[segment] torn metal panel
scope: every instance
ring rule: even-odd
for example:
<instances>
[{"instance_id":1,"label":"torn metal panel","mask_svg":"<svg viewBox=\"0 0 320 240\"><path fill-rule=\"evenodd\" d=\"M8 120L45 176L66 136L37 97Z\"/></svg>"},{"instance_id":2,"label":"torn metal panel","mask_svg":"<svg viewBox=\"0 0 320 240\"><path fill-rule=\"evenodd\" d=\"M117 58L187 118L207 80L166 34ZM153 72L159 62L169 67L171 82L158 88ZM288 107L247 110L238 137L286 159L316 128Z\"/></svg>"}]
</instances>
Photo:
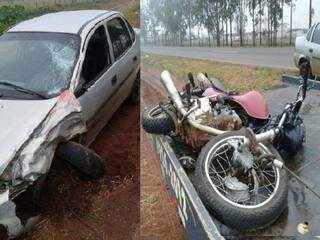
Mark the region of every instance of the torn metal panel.
<instances>
[{"instance_id":1,"label":"torn metal panel","mask_svg":"<svg viewBox=\"0 0 320 240\"><path fill-rule=\"evenodd\" d=\"M80 105L73 95L69 91L65 91L58 97L54 106L48 113L46 117L37 128L34 129L33 133L27 141L23 145L16 156L17 160L17 164L12 172L14 174L13 178L17 180L21 179L34 181L38 175L44 174L48 172L54 155L55 150L59 142L68 140L78 134L80 134L86 131L85 123L82 116Z\"/></svg>"},{"instance_id":2,"label":"torn metal panel","mask_svg":"<svg viewBox=\"0 0 320 240\"><path fill-rule=\"evenodd\" d=\"M0 139L1 143L0 148L0 174L2 174L4 170L12 159L13 159L19 149L29 138L33 132L36 127L45 119L48 113L54 106L57 100L57 97L52 99L44 100L30 100L26 101L16 100L0 100L0 110L1 116L0 120L1 130Z\"/></svg>"},{"instance_id":3,"label":"torn metal panel","mask_svg":"<svg viewBox=\"0 0 320 240\"><path fill-rule=\"evenodd\" d=\"M9 164L15 167L14 172L15 178L20 177L25 178L31 173L46 173L49 169L56 145L59 141L67 140L76 135L82 133L86 130L81 111L81 107L73 95L68 91L64 91L59 97L47 100L25 101L1 100L0 103L1 118L0 123L3 127L1 131L0 139L2 143L0 146L0 174L2 174ZM12 163L12 160L16 160L21 164ZM41 166L35 163L41 162ZM17 169L20 165L21 170ZM34 180L31 176L30 180Z\"/></svg>"},{"instance_id":4,"label":"torn metal panel","mask_svg":"<svg viewBox=\"0 0 320 240\"><path fill-rule=\"evenodd\" d=\"M0 147L0 180L1 191L0 194L0 224L6 228L8 237L13 237L18 235L25 231L27 226L36 220L35 216L22 220L16 213L16 204L12 198L18 195L25 190L28 185L33 184L38 180L40 176L44 176L49 170L58 144L86 131L85 121L82 115L81 107L78 101L70 91L66 90L59 97L47 100L31 101L14 101L10 100L10 103L5 101L0 102L0 108L3 112L4 117L1 120L4 127L0 139L3 143ZM13 105L20 107L13 109ZM21 185L27 185L22 189Z\"/></svg>"}]
</instances>

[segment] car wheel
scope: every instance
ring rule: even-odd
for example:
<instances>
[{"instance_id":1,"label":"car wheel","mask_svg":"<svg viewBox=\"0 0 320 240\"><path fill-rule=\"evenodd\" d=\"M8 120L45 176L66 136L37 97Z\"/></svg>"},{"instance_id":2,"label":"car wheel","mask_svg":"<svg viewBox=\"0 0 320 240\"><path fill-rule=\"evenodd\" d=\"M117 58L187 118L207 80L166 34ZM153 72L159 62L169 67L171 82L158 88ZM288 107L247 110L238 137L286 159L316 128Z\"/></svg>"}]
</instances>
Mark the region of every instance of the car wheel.
<instances>
[{"instance_id":1,"label":"car wheel","mask_svg":"<svg viewBox=\"0 0 320 240\"><path fill-rule=\"evenodd\" d=\"M56 151L57 157L64 161L71 167L79 173L81 177L92 179L97 179L103 176L105 172L105 161L97 154L92 150L80 144L75 142L70 141L66 142L60 144Z\"/></svg>"}]
</instances>

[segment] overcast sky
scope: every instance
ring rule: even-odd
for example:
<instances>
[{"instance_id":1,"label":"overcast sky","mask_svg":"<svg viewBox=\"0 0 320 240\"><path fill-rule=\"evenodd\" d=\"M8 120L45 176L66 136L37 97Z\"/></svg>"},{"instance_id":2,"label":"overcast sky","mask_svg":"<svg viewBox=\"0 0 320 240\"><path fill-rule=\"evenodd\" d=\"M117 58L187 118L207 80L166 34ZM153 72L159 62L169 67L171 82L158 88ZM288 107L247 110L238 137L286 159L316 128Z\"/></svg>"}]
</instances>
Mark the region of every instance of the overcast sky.
<instances>
[{"instance_id":1,"label":"overcast sky","mask_svg":"<svg viewBox=\"0 0 320 240\"><path fill-rule=\"evenodd\" d=\"M293 28L308 28L309 22L309 0L293 0L295 7L293 10ZM312 6L314 9L314 14L313 16L312 23L319 22L320 20L320 0L312 0ZM286 5L285 4L284 11L284 23L290 23L290 6ZM252 25L251 23L252 21L249 15L248 17L248 21L246 29L249 31L253 30L252 29Z\"/></svg>"},{"instance_id":2,"label":"overcast sky","mask_svg":"<svg viewBox=\"0 0 320 240\"><path fill-rule=\"evenodd\" d=\"M309 21L309 0L296 0L295 2L296 8L295 6L295 10L293 13L293 27L296 28L308 27ZM313 0L312 3L314 9L313 22L313 23L318 22L320 21L320 0ZM290 8L288 5L284 10L284 21L289 23L290 19Z\"/></svg>"}]
</instances>

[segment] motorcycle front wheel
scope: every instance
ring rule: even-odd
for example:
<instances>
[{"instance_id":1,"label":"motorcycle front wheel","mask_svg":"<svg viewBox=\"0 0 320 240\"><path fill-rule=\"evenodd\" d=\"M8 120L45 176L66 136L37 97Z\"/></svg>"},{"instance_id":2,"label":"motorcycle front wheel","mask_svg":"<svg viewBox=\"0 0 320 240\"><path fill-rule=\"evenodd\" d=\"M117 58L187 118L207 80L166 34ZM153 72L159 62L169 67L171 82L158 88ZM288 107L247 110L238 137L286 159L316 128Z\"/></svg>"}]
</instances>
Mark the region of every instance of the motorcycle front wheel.
<instances>
[{"instance_id":1,"label":"motorcycle front wheel","mask_svg":"<svg viewBox=\"0 0 320 240\"><path fill-rule=\"evenodd\" d=\"M197 163L195 173L195 185L200 196L210 213L227 226L240 230L257 229L263 228L273 223L280 215L287 205L288 179L286 171L278 168L272 165L261 164L254 160L252 167L248 169L239 166L239 162L234 160L235 145L231 143L245 138L244 132L240 130L226 133L218 136L209 141L201 151ZM278 160L282 161L281 157L275 148L270 144L265 144L259 143L264 154L273 154ZM244 162L249 161L244 158L252 156L248 149L239 154L240 160Z\"/></svg>"}]
</instances>

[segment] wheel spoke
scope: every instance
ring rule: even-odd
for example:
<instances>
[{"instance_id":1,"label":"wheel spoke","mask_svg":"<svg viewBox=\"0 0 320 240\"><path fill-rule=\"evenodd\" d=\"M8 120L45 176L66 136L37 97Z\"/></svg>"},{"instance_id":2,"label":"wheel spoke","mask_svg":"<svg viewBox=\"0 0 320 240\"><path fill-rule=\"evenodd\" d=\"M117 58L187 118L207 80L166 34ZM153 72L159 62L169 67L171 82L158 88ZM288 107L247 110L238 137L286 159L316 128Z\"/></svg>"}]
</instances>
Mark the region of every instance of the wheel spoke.
<instances>
[{"instance_id":1,"label":"wheel spoke","mask_svg":"<svg viewBox=\"0 0 320 240\"><path fill-rule=\"evenodd\" d=\"M236 195L232 195L232 190L227 187L225 183L227 176L231 176L230 174L230 170L232 167L233 162L231 158L234 148L226 142L217 147L211 155L207 166L208 170L209 177L218 191L224 196L236 204L247 206L254 206L262 203L268 200L273 193L276 189L277 173L275 167L264 169L265 164L254 162L253 167L256 173L255 177L247 172L242 171L241 168L236 170L231 177L236 177L239 181L249 186L249 189L244 192L240 192ZM253 187L253 181L258 181L258 184L256 184L256 191ZM250 199L246 200L243 200L247 193ZM255 178L257 180L252 180Z\"/></svg>"}]
</instances>

